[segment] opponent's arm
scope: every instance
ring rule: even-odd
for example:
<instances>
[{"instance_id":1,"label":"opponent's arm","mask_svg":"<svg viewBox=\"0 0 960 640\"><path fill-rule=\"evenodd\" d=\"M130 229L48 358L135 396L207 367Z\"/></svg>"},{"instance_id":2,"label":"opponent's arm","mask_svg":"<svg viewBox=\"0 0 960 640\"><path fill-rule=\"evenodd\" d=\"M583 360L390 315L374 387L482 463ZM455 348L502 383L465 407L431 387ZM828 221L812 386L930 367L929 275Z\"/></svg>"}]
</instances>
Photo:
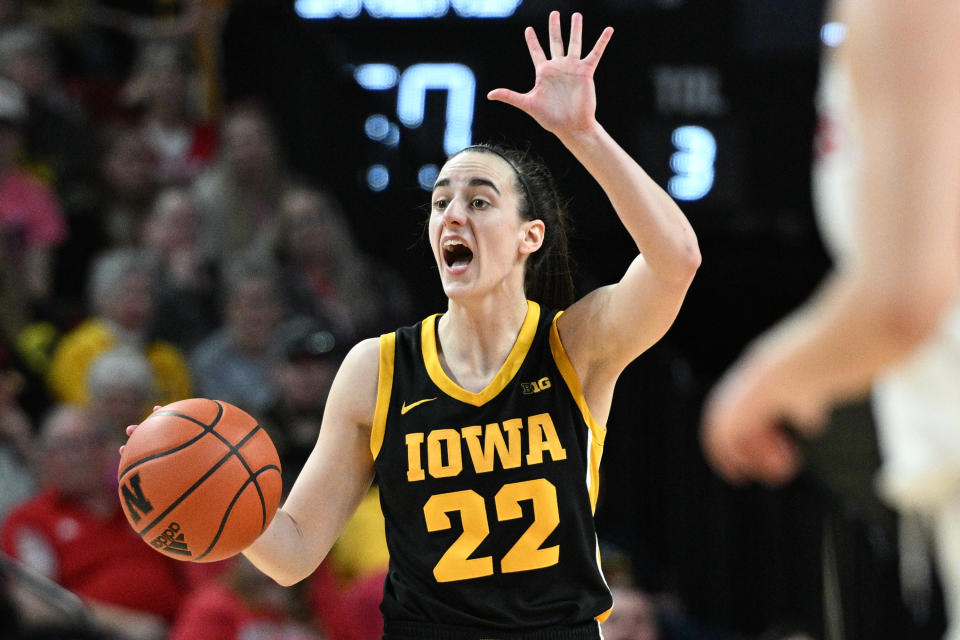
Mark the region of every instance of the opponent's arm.
<instances>
[{"instance_id":1,"label":"opponent's arm","mask_svg":"<svg viewBox=\"0 0 960 640\"><path fill-rule=\"evenodd\" d=\"M370 431L376 403L379 360L379 345L375 338L357 344L346 357L331 387L317 443L284 503L265 532L243 553L253 564L280 584L289 586L309 576L324 559L371 484L374 472L370 448Z\"/></svg>"},{"instance_id":2,"label":"opponent's arm","mask_svg":"<svg viewBox=\"0 0 960 640\"><path fill-rule=\"evenodd\" d=\"M778 427L785 420L802 430L816 432L831 404L864 393L876 375L911 352L938 327L960 284L960 82L960 4L940 1L912 4L877 2L845 2L848 38L839 54L848 56L855 110L860 119L861 167L858 184L856 250L850 260L839 265L814 297L790 318L756 342L713 393L704 421L704 445L713 464L722 474L734 481L754 477L774 483L790 476L798 464L797 454Z\"/></svg>"},{"instance_id":3,"label":"opponent's arm","mask_svg":"<svg viewBox=\"0 0 960 640\"><path fill-rule=\"evenodd\" d=\"M596 98L592 75L614 30L607 26L591 51L581 59L582 16L573 13L568 49L564 53L559 14L552 11L549 20L550 60L544 53L532 27L524 32L537 75L534 88L523 95L504 89L493 90L487 97L511 104L531 115L541 126L555 134L600 184L642 254L637 256L618 283L594 291L570 307L559 322L563 341L582 379L609 387L626 365L661 337L673 322L701 258L693 230L676 204L605 130L595 119Z\"/></svg>"}]
</instances>

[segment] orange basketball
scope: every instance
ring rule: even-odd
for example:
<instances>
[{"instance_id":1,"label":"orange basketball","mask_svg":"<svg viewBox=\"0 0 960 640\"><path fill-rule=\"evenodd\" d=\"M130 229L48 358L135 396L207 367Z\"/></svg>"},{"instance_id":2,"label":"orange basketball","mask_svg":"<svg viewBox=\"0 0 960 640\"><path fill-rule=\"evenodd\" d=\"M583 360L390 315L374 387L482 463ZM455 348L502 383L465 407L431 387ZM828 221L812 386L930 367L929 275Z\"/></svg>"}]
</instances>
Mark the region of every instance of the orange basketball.
<instances>
[{"instance_id":1,"label":"orange basketball","mask_svg":"<svg viewBox=\"0 0 960 640\"><path fill-rule=\"evenodd\" d=\"M175 402L155 411L139 425L125 445L118 469L120 502L129 523L145 542L161 553L176 559L198 562L211 562L235 555L251 543L266 529L279 504L282 488L278 454L268 435L255 419L239 408L222 401L196 398Z\"/></svg>"}]
</instances>

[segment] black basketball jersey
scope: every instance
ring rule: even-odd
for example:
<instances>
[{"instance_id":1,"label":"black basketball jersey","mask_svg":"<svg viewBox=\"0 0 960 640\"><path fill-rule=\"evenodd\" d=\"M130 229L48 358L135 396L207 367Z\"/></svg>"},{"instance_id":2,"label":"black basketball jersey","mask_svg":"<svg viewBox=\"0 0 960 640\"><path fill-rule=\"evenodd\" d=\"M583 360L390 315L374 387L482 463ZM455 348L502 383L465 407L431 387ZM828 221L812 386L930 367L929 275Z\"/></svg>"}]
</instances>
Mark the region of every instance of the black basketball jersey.
<instances>
[{"instance_id":1,"label":"black basketball jersey","mask_svg":"<svg viewBox=\"0 0 960 640\"><path fill-rule=\"evenodd\" d=\"M598 471L605 431L589 413L580 384L558 336L555 315L528 301L528 311L517 340L499 372L479 394L462 389L445 374L437 357L437 314L415 325L381 336L379 389L371 440L391 560L382 605L388 631L404 621L509 632L556 627L591 628L590 634L575 637L599 637L596 630L613 605L611 595L601 572L593 516L598 491Z\"/></svg>"}]
</instances>

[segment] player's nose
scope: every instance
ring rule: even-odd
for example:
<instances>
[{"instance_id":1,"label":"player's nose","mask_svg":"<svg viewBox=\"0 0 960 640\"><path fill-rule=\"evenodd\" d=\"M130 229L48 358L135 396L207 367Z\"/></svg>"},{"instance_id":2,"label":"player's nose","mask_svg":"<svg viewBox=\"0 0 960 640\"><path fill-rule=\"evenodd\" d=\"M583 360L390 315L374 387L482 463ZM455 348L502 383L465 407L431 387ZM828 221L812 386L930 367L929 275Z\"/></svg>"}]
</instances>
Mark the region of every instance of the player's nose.
<instances>
[{"instance_id":1,"label":"player's nose","mask_svg":"<svg viewBox=\"0 0 960 640\"><path fill-rule=\"evenodd\" d=\"M445 226L458 225L463 225L466 221L466 207L462 198L454 198L444 210L442 218Z\"/></svg>"}]
</instances>

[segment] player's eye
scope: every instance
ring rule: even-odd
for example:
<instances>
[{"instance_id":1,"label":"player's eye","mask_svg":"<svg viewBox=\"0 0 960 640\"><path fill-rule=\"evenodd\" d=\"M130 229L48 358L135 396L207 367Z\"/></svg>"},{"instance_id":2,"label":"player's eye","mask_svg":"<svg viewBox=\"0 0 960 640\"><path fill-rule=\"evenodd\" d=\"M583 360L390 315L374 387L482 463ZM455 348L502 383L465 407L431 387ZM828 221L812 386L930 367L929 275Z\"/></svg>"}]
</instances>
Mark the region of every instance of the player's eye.
<instances>
[{"instance_id":1,"label":"player's eye","mask_svg":"<svg viewBox=\"0 0 960 640\"><path fill-rule=\"evenodd\" d=\"M447 207L448 203L447 199L442 198L438 198L433 201L433 209L438 210L443 210Z\"/></svg>"},{"instance_id":2,"label":"player's eye","mask_svg":"<svg viewBox=\"0 0 960 640\"><path fill-rule=\"evenodd\" d=\"M476 209L483 209L490 205L488 202L480 198L476 198L471 202L471 206Z\"/></svg>"}]
</instances>

